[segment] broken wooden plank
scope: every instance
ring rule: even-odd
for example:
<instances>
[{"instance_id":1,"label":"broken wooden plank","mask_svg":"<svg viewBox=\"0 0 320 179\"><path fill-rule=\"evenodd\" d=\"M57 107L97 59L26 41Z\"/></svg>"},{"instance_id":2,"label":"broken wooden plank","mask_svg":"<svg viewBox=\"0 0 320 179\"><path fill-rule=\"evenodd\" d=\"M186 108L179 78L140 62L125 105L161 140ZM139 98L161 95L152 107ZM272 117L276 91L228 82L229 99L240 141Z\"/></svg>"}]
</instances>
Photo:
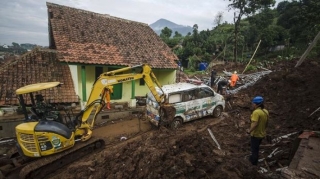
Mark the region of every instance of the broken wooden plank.
<instances>
[{"instance_id":1,"label":"broken wooden plank","mask_svg":"<svg viewBox=\"0 0 320 179\"><path fill-rule=\"evenodd\" d=\"M260 45L261 41L262 40L260 40L254 52L254 53L246 66L242 73L243 74L244 73L248 66L251 62L256 53L256 52Z\"/></svg>"},{"instance_id":2,"label":"broken wooden plank","mask_svg":"<svg viewBox=\"0 0 320 179\"><path fill-rule=\"evenodd\" d=\"M309 115L308 117L312 116L313 114L319 110L320 110L320 107L318 108Z\"/></svg>"},{"instance_id":3,"label":"broken wooden plank","mask_svg":"<svg viewBox=\"0 0 320 179\"><path fill-rule=\"evenodd\" d=\"M309 46L302 56L301 57L295 66L296 67L300 66L307 56L312 49L316 44L317 42L320 38L320 30L318 33L311 44Z\"/></svg>"},{"instance_id":4,"label":"broken wooden plank","mask_svg":"<svg viewBox=\"0 0 320 179\"><path fill-rule=\"evenodd\" d=\"M211 130L209 128L206 130L208 130L211 137L216 144L219 150L221 150L221 148L218 142L214 136Z\"/></svg>"}]
</instances>

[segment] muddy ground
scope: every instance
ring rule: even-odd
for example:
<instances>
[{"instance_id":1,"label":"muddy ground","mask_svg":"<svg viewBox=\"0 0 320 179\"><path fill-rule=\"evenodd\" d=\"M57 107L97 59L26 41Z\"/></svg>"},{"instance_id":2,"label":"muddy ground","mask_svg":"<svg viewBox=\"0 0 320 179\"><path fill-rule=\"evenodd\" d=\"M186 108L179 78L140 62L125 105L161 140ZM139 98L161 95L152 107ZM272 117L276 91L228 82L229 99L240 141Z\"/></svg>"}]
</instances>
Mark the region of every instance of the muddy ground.
<instances>
[{"instance_id":1,"label":"muddy ground","mask_svg":"<svg viewBox=\"0 0 320 179\"><path fill-rule=\"evenodd\" d=\"M114 121L94 130L94 135L106 139L106 147L100 152L91 154L84 158L60 170L52 175L47 176L52 179L99 179L106 178L110 179L137 178L219 178L223 179L230 178L281 178L280 173L275 170L284 166L288 166L293 153L294 142L298 134L293 135L278 142L274 143L262 140L260 158L265 158L267 162L261 161L256 168L248 162L247 158L250 153L249 137L245 131L250 125L250 115L252 111L250 101L255 95L262 95L265 99L265 107L270 111L270 123L267 133L274 139L283 135L304 130L320 130L320 111L313 113L320 105L320 80L318 76L320 71L320 59L315 60L306 60L300 67L294 68L297 61L282 61L268 67L273 72L259 80L256 84L233 95L226 97L230 103L220 118L207 117L197 121L187 123L175 131L164 128L157 129L151 128L150 124L142 117L119 121ZM225 69L231 71L244 69L245 64L230 64L226 65L214 66L218 73ZM207 130L212 131L220 146L220 151ZM269 159L268 155L277 148L279 152ZM260 172L260 166L270 171L264 173Z\"/></svg>"},{"instance_id":2,"label":"muddy ground","mask_svg":"<svg viewBox=\"0 0 320 179\"><path fill-rule=\"evenodd\" d=\"M260 162L258 167L254 167L248 162L247 157L250 153L249 137L244 131L249 128L250 108L250 100L257 95L262 95L266 102L265 106L270 112L270 125L267 131L273 139L289 133L305 130L320 130L320 111L308 116L320 106L319 94L320 84L320 78L314 76L320 72L319 60L307 60L299 67L295 68L296 61L285 61L269 67L273 72L259 80L256 84L232 96L229 96L231 107L229 106L222 117L217 119L208 117L201 120L188 123L176 131L169 130L165 128L151 129L150 125L143 118L124 121L116 121L122 126L118 128L115 124L109 124L103 128L97 129L95 134L105 138L108 144L113 145L70 165L51 178L111 178L218 178L280 178L279 172L274 171L278 168L289 165L290 160L293 155L292 148L296 134L273 145L266 140L262 142L260 158L267 158L266 162ZM218 73L225 69L229 71L236 70L240 71L244 69L244 65L228 65L214 66ZM211 138L207 129L211 129L221 147L220 151ZM271 158L266 157L276 148L280 151L277 155ZM116 135L107 133L111 128L123 131ZM261 167L271 170L269 172L261 174ZM122 136L129 138L125 141L119 141Z\"/></svg>"}]
</instances>

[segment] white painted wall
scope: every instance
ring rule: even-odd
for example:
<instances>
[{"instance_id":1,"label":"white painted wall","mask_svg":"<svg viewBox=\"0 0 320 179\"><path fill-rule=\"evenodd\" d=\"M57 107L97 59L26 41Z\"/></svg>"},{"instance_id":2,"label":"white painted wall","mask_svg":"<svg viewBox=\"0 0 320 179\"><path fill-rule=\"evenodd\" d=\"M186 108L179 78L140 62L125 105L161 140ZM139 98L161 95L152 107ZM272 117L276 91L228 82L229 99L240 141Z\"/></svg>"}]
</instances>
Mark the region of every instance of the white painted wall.
<instances>
[{"instance_id":1,"label":"white painted wall","mask_svg":"<svg viewBox=\"0 0 320 179\"><path fill-rule=\"evenodd\" d=\"M73 84L75 89L75 93L79 96L79 91L78 80L79 82L78 77L78 69L77 65L68 65L71 73Z\"/></svg>"}]
</instances>

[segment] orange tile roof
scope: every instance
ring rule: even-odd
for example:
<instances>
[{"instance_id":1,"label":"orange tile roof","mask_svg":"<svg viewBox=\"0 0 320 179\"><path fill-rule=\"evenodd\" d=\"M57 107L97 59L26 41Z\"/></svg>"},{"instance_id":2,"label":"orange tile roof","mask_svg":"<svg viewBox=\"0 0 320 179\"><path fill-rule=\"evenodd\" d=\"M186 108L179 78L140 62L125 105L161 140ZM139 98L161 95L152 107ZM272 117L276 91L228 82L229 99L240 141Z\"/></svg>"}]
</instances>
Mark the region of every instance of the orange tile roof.
<instances>
[{"instance_id":1,"label":"orange tile roof","mask_svg":"<svg viewBox=\"0 0 320 179\"><path fill-rule=\"evenodd\" d=\"M50 48L55 48L62 55L58 57L61 62L90 64L119 65L125 66L136 65L147 63L154 68L174 69L178 67L175 61L179 59L172 51L148 25L143 23L128 20L78 9L68 7L47 2L50 38Z\"/></svg>"},{"instance_id":2,"label":"orange tile roof","mask_svg":"<svg viewBox=\"0 0 320 179\"><path fill-rule=\"evenodd\" d=\"M58 81L64 84L58 89L40 91L42 95L45 96L45 100L50 100L51 103L68 103L79 102L78 96L76 95L72 79L70 70L68 66L60 63L57 59L57 54L55 50L43 49L36 48L36 49L23 55L19 58L14 59L4 65L0 67L0 105L19 105L15 91L19 88L23 86L35 83L57 81ZM27 100L27 104L32 104L28 96L24 96Z\"/></svg>"}]
</instances>

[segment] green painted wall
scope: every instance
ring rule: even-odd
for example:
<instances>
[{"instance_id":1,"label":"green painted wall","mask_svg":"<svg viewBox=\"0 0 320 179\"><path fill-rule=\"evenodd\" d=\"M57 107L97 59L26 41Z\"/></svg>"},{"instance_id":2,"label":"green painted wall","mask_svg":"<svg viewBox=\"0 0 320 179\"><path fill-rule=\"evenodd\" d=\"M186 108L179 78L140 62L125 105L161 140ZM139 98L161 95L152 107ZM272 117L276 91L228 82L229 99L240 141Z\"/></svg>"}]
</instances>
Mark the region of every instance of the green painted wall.
<instances>
[{"instance_id":1,"label":"green painted wall","mask_svg":"<svg viewBox=\"0 0 320 179\"><path fill-rule=\"evenodd\" d=\"M154 73L161 85L171 84L175 83L176 77L176 71L174 70L153 70ZM140 86L139 84L139 80L136 80L135 87L135 96L144 96L150 91L146 84L144 86Z\"/></svg>"},{"instance_id":2,"label":"green painted wall","mask_svg":"<svg viewBox=\"0 0 320 179\"><path fill-rule=\"evenodd\" d=\"M81 66L78 65L77 68L77 80L75 82L79 83L76 85L75 84L75 88L77 86L78 88L74 90L79 90L77 91L79 98L82 100L80 101L84 101L82 98L82 89L81 74Z\"/></svg>"},{"instance_id":3,"label":"green painted wall","mask_svg":"<svg viewBox=\"0 0 320 179\"><path fill-rule=\"evenodd\" d=\"M176 77L176 71L174 70L153 70L154 73L158 80L162 85L175 83ZM92 89L92 86L95 80L95 66L87 66L85 67L86 75L86 94L87 98L88 98ZM130 101L132 94L132 82L130 81L128 82L122 83L122 99L120 100L113 100L111 101L122 102ZM141 86L139 84L139 80L135 80L135 93L134 91L135 96L143 96L150 91L147 85ZM81 70L81 66L78 66L78 93L80 97L81 98L82 98L82 93ZM108 67L103 67L104 72L108 71ZM83 101L87 101L87 99L81 99Z\"/></svg>"},{"instance_id":4,"label":"green painted wall","mask_svg":"<svg viewBox=\"0 0 320 179\"><path fill-rule=\"evenodd\" d=\"M89 97L92 89L93 84L95 81L95 66L86 66L86 90L87 88L86 92L87 96L86 94L87 97L86 102Z\"/></svg>"},{"instance_id":5,"label":"green painted wall","mask_svg":"<svg viewBox=\"0 0 320 179\"><path fill-rule=\"evenodd\" d=\"M82 79L81 66L78 66L78 92L79 96L82 101L87 101L87 100L90 94L92 87L93 84L95 79L95 72L94 74L95 67L93 66L85 66L86 80L86 85L85 83L86 89L86 97L87 99L82 99L83 97L83 92L84 90L82 88Z\"/></svg>"}]
</instances>

